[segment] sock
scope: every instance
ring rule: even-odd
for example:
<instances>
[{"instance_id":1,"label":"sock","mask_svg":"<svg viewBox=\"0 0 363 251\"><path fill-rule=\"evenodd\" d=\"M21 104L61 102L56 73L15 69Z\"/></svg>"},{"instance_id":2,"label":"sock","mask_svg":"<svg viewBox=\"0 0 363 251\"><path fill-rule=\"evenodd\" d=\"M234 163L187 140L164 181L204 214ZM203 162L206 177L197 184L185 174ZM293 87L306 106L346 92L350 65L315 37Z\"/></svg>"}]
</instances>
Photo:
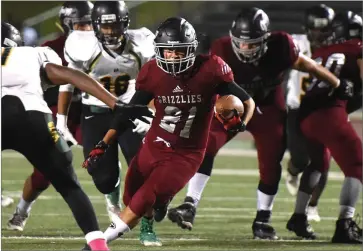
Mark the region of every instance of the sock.
<instances>
[{"instance_id":1,"label":"sock","mask_svg":"<svg viewBox=\"0 0 363 251\"><path fill-rule=\"evenodd\" d=\"M107 246L106 240L103 232L101 231L93 231L86 234L85 237L86 240L88 245L90 246L91 250L101 250L99 251L109 250Z\"/></svg>"},{"instance_id":2,"label":"sock","mask_svg":"<svg viewBox=\"0 0 363 251\"><path fill-rule=\"evenodd\" d=\"M306 214L307 207L311 198L311 194L308 194L299 190L297 194L296 202L295 206L295 210L294 213L299 214Z\"/></svg>"},{"instance_id":3,"label":"sock","mask_svg":"<svg viewBox=\"0 0 363 251\"><path fill-rule=\"evenodd\" d=\"M22 198L21 198L17 206L17 208L20 214L24 215L25 214L29 214L31 210L31 208L35 201L29 202L26 201Z\"/></svg>"},{"instance_id":4,"label":"sock","mask_svg":"<svg viewBox=\"0 0 363 251\"><path fill-rule=\"evenodd\" d=\"M355 206L359 197L360 193L362 189L362 183L358 179L351 177L346 177L344 180L340 196L340 212L339 219L349 218L353 218L355 210Z\"/></svg>"},{"instance_id":5,"label":"sock","mask_svg":"<svg viewBox=\"0 0 363 251\"><path fill-rule=\"evenodd\" d=\"M120 206L121 209L120 199L121 185L121 179L119 178L117 182L114 191L110 193L105 195L107 204L108 207L115 206Z\"/></svg>"},{"instance_id":6,"label":"sock","mask_svg":"<svg viewBox=\"0 0 363 251\"><path fill-rule=\"evenodd\" d=\"M259 190L257 190L257 209L258 211L262 210L267 211L272 211L274 198L275 198L275 195L269 195L264 193Z\"/></svg>"},{"instance_id":7,"label":"sock","mask_svg":"<svg viewBox=\"0 0 363 251\"><path fill-rule=\"evenodd\" d=\"M202 194L203 191L210 177L210 176L204 174L198 173L196 173L190 180L188 185L188 189L187 196L193 198L195 207L197 207L201 198Z\"/></svg>"},{"instance_id":8,"label":"sock","mask_svg":"<svg viewBox=\"0 0 363 251\"><path fill-rule=\"evenodd\" d=\"M107 243L116 239L119 237L120 237L125 233L130 231L130 229L128 225L117 216L113 215L112 217L112 221L110 225L106 230L104 233L107 241Z\"/></svg>"},{"instance_id":9,"label":"sock","mask_svg":"<svg viewBox=\"0 0 363 251\"><path fill-rule=\"evenodd\" d=\"M355 209L354 207L346 206L342 205L341 204L340 209L339 219L345 219L352 218L354 217Z\"/></svg>"}]
</instances>

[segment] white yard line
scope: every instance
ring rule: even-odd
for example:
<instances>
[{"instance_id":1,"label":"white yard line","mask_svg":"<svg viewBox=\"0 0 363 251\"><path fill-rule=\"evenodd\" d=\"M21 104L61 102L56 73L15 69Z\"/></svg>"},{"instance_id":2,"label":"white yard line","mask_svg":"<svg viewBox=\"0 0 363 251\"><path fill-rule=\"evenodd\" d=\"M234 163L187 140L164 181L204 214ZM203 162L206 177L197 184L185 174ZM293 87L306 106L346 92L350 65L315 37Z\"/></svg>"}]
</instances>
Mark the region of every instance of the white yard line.
<instances>
[{"instance_id":1,"label":"white yard line","mask_svg":"<svg viewBox=\"0 0 363 251\"><path fill-rule=\"evenodd\" d=\"M2 236L1 239L6 239L11 240L9 239L16 240L40 240L59 241L57 240L65 241L84 240L86 239L83 237L71 237L73 236L67 237L59 237L39 236ZM198 241L205 240L207 239L193 238L160 238L161 240L166 241ZM139 238L122 238L120 239L116 241L139 241Z\"/></svg>"},{"instance_id":2,"label":"white yard line","mask_svg":"<svg viewBox=\"0 0 363 251\"><path fill-rule=\"evenodd\" d=\"M84 237L57 237L37 236L2 236L1 239L4 240L36 240L57 241L71 241L78 240L85 241ZM209 240L211 239L191 238L165 238L159 237L161 241L168 241L185 242L204 241ZM291 243L298 242L305 242L312 243L312 241L311 240L285 239L280 239L273 242ZM139 239L137 238L121 238L114 241L117 241L115 242L130 241L139 241ZM314 240L313 243L322 242L322 243L326 243L329 241L325 240ZM258 242L265 241L270 241L268 240L257 240L249 239L252 241Z\"/></svg>"}]
</instances>

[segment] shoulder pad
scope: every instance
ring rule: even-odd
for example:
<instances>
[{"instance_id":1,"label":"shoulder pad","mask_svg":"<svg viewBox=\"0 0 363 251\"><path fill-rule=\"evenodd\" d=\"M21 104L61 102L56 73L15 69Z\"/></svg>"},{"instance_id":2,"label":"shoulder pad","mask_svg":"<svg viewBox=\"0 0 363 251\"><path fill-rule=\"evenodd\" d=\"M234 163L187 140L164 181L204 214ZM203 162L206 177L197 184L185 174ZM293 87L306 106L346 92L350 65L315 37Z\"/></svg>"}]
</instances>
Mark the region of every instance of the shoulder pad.
<instances>
[{"instance_id":1,"label":"shoulder pad","mask_svg":"<svg viewBox=\"0 0 363 251\"><path fill-rule=\"evenodd\" d=\"M66 41L64 51L65 58L69 63L71 62L75 63L91 61L93 57L101 52L98 42L97 38L95 36L93 31L72 31Z\"/></svg>"},{"instance_id":2,"label":"shoulder pad","mask_svg":"<svg viewBox=\"0 0 363 251\"><path fill-rule=\"evenodd\" d=\"M155 36L148 28L144 27L137 29L128 30L127 34L129 35L129 38L132 43L136 45L144 43L153 43Z\"/></svg>"},{"instance_id":3,"label":"shoulder pad","mask_svg":"<svg viewBox=\"0 0 363 251\"><path fill-rule=\"evenodd\" d=\"M128 30L129 39L130 47L131 50L140 56L142 63L143 64L153 58L155 54L155 50L154 43L155 35L148 29L144 27L143 28L132 30Z\"/></svg>"},{"instance_id":4,"label":"shoulder pad","mask_svg":"<svg viewBox=\"0 0 363 251\"><path fill-rule=\"evenodd\" d=\"M48 62L60 65L62 65L62 61L61 59L55 51L49 47L45 46L47 47L34 47L34 48L37 52L39 57L40 63L43 64L44 62Z\"/></svg>"}]
</instances>

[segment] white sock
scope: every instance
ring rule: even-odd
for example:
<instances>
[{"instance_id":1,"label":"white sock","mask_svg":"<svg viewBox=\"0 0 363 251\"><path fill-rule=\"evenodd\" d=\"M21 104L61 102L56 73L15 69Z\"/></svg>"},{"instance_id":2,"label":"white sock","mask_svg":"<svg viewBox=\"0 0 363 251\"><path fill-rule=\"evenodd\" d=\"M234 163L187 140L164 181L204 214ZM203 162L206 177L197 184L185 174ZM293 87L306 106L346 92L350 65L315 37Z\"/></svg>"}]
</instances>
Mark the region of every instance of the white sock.
<instances>
[{"instance_id":1,"label":"white sock","mask_svg":"<svg viewBox=\"0 0 363 251\"><path fill-rule=\"evenodd\" d=\"M87 244L88 244L94 240L99 239L106 239L104 233L101 231L94 231L87 233L85 236L85 237Z\"/></svg>"},{"instance_id":2,"label":"white sock","mask_svg":"<svg viewBox=\"0 0 363 251\"><path fill-rule=\"evenodd\" d=\"M355 209L354 207L341 205L340 208L339 220L340 219L345 219L352 218L354 217Z\"/></svg>"},{"instance_id":3,"label":"white sock","mask_svg":"<svg viewBox=\"0 0 363 251\"><path fill-rule=\"evenodd\" d=\"M264 193L259 190L257 190L257 210L260 211L262 210L267 211L272 211L274 198L275 198L275 195L268 195Z\"/></svg>"},{"instance_id":4,"label":"white sock","mask_svg":"<svg viewBox=\"0 0 363 251\"><path fill-rule=\"evenodd\" d=\"M22 198L21 198L17 206L17 208L20 214L29 214L31 210L31 208L35 201L29 202L26 201Z\"/></svg>"},{"instance_id":5,"label":"white sock","mask_svg":"<svg viewBox=\"0 0 363 251\"><path fill-rule=\"evenodd\" d=\"M306 214L307 207L311 198L311 194L308 194L299 190L297 194L296 202L295 207L295 213L300 214Z\"/></svg>"},{"instance_id":6,"label":"white sock","mask_svg":"<svg viewBox=\"0 0 363 251\"><path fill-rule=\"evenodd\" d=\"M104 233L107 243L116 239L125 233L130 231L130 229L128 225L117 216L116 215L112 215L112 221L110 225L106 230Z\"/></svg>"},{"instance_id":7,"label":"white sock","mask_svg":"<svg viewBox=\"0 0 363 251\"><path fill-rule=\"evenodd\" d=\"M190 180L188 185L188 189L187 196L193 198L195 207L197 207L201 198L202 194L203 191L210 177L210 176L204 174L198 173L196 173Z\"/></svg>"}]
</instances>

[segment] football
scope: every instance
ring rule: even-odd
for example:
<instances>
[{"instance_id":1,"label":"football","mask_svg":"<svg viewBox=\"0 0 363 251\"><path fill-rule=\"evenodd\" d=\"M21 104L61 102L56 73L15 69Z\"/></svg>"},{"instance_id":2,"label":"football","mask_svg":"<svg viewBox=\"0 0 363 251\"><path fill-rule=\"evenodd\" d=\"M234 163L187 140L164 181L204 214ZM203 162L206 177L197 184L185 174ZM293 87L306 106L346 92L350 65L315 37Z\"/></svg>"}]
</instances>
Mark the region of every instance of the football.
<instances>
[{"instance_id":1,"label":"football","mask_svg":"<svg viewBox=\"0 0 363 251\"><path fill-rule=\"evenodd\" d=\"M223 96L220 96L217 100L215 106L215 112L219 114L222 118L226 119L230 119L233 115L233 109L236 109L240 117L241 116L242 116L244 112L244 107L243 103L240 99L233 95L227 95Z\"/></svg>"}]
</instances>

